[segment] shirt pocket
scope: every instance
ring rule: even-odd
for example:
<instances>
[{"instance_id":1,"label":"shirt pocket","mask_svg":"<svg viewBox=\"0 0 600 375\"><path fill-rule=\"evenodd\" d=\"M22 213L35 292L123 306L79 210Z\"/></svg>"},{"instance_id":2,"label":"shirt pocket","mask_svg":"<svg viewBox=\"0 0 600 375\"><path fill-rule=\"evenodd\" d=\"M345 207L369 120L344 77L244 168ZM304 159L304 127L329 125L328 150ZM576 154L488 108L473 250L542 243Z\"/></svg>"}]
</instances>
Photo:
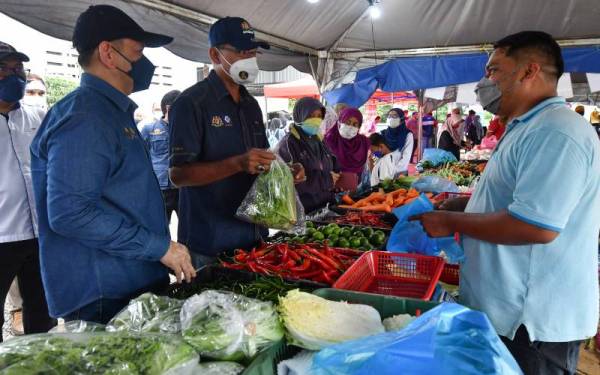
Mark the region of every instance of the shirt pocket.
<instances>
[{"instance_id":1,"label":"shirt pocket","mask_svg":"<svg viewBox=\"0 0 600 375\"><path fill-rule=\"evenodd\" d=\"M150 139L150 148L153 154L158 155L164 155L168 154L169 150L169 144L168 137L165 135L155 135L157 136L152 136Z\"/></svg>"}]
</instances>

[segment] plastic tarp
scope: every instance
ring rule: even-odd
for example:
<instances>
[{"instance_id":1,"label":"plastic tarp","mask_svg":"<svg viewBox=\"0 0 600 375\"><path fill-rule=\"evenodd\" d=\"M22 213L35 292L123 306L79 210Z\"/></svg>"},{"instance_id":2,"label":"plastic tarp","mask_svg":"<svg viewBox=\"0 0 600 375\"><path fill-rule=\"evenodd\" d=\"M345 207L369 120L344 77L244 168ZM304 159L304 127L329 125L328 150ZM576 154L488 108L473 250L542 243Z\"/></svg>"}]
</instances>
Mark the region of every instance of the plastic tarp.
<instances>
[{"instance_id":1,"label":"plastic tarp","mask_svg":"<svg viewBox=\"0 0 600 375\"><path fill-rule=\"evenodd\" d=\"M358 107L368 100L378 87L383 91L414 90L477 82L483 76L488 57L486 53L453 55L439 56L427 56L395 59L374 67L361 70L357 73L354 84L345 85L337 89L324 93L325 98L329 104L343 102ZM566 72L579 72L600 73L600 45L591 47L583 47L563 48L563 54ZM568 88L562 92L569 94Z\"/></svg>"},{"instance_id":2,"label":"plastic tarp","mask_svg":"<svg viewBox=\"0 0 600 375\"><path fill-rule=\"evenodd\" d=\"M318 98L320 95L316 82L311 78L304 78L286 83L267 85L264 86L264 96L272 98L292 98L311 97Z\"/></svg>"}]
</instances>

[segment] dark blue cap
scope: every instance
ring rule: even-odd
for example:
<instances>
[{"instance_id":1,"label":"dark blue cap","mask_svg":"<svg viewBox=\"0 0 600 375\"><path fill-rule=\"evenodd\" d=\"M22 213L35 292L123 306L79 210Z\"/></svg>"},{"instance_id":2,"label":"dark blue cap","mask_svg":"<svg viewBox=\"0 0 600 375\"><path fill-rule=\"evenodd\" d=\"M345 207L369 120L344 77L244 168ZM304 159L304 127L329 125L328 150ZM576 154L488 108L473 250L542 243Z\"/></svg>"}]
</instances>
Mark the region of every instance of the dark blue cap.
<instances>
[{"instance_id":1,"label":"dark blue cap","mask_svg":"<svg viewBox=\"0 0 600 375\"><path fill-rule=\"evenodd\" d=\"M78 17L74 30L73 37L73 46L80 52L88 51L95 48L103 41L110 41L125 38L132 39L143 43L147 47L159 47L168 44L173 41L173 38L168 36L144 31L137 23L121 10L115 7L108 5L97 5L91 6Z\"/></svg>"},{"instance_id":2,"label":"dark blue cap","mask_svg":"<svg viewBox=\"0 0 600 375\"><path fill-rule=\"evenodd\" d=\"M263 41L259 41L255 39L254 31L248 22L242 18L236 17L226 17L217 21L210 27L209 36L210 46L213 47L224 44L230 44L239 51L243 51L255 49L259 47L266 49L270 48L269 44Z\"/></svg>"}]
</instances>

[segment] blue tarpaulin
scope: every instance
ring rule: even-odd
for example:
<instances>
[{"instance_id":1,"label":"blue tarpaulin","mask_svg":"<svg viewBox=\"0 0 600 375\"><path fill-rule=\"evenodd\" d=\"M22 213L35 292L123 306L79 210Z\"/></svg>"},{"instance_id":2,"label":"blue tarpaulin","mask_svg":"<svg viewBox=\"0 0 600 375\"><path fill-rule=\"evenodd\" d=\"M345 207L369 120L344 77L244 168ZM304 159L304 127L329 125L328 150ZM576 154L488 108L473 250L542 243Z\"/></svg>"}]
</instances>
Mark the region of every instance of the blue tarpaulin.
<instances>
[{"instance_id":1,"label":"blue tarpaulin","mask_svg":"<svg viewBox=\"0 0 600 375\"><path fill-rule=\"evenodd\" d=\"M337 89L329 91L323 94L329 105L342 102L358 108L367 101L377 88L387 92L423 89L476 82L483 76L485 66L488 60L488 55L484 52L456 55L431 56L400 58L392 60L380 65L358 71L354 83L345 85ZM566 72L600 73L600 45L591 47L575 47L562 49Z\"/></svg>"}]
</instances>

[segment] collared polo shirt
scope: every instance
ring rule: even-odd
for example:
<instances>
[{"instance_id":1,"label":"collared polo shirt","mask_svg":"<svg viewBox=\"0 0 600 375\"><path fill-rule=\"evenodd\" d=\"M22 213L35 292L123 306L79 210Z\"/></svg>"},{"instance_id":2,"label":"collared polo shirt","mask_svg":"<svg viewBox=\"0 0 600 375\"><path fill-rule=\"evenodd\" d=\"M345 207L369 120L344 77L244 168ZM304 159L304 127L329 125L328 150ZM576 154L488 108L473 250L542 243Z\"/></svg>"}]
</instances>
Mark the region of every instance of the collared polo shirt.
<instances>
[{"instance_id":1,"label":"collared polo shirt","mask_svg":"<svg viewBox=\"0 0 600 375\"><path fill-rule=\"evenodd\" d=\"M257 101L240 85L241 100L236 104L215 71L211 71L207 78L184 91L176 100L169 112L171 153L170 166L181 166L189 163L220 161L238 155L244 154L252 148L260 148L265 149L269 147L261 111ZM267 234L266 229L237 219L235 213L254 182L255 176L242 172L205 186L184 187L180 188L178 241L187 245L192 252L208 256L214 256L223 251L254 245L261 237Z\"/></svg>"},{"instance_id":2,"label":"collared polo shirt","mask_svg":"<svg viewBox=\"0 0 600 375\"><path fill-rule=\"evenodd\" d=\"M6 115L0 115L0 229L0 243L21 241L36 238L38 233L34 194L31 178L30 156L29 147L45 115L44 111L28 106L22 106L18 105Z\"/></svg>"},{"instance_id":3,"label":"collared polo shirt","mask_svg":"<svg viewBox=\"0 0 600 375\"><path fill-rule=\"evenodd\" d=\"M499 245L464 237L463 242L466 260L461 269L460 296L463 304L486 313L500 335L513 339L519 325L525 325L532 341L561 342L580 340L596 334L598 319L598 237L600 225L600 144L593 130L580 115L568 109L563 98L554 97L541 102L529 111L511 122L495 150L467 207L466 212L477 213L488 213L506 210L517 219L560 234L552 243L515 246Z\"/></svg>"},{"instance_id":4,"label":"collared polo shirt","mask_svg":"<svg viewBox=\"0 0 600 375\"><path fill-rule=\"evenodd\" d=\"M99 299L128 299L168 281L167 269L159 262L168 250L170 238L162 196L144 143L135 125L133 115L136 105L125 95L98 77L86 73L82 75L80 87L52 107L31 144L33 182L39 216L41 273L50 312L53 317L61 317Z\"/></svg>"},{"instance_id":5,"label":"collared polo shirt","mask_svg":"<svg viewBox=\"0 0 600 375\"><path fill-rule=\"evenodd\" d=\"M169 160L169 134L168 123L163 119L159 119L144 126L141 131L141 135L146 143L151 159L153 168L162 190L173 188L168 176Z\"/></svg>"}]
</instances>

